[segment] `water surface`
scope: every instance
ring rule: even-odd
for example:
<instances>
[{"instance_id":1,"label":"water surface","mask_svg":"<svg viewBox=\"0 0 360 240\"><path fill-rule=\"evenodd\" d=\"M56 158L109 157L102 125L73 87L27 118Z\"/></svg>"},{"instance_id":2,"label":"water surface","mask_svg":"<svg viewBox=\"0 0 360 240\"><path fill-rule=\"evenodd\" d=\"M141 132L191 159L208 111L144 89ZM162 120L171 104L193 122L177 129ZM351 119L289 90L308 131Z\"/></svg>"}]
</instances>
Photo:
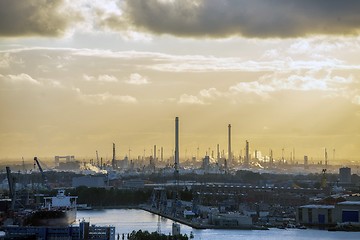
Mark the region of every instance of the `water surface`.
<instances>
[{"instance_id":1,"label":"water surface","mask_svg":"<svg viewBox=\"0 0 360 240\"><path fill-rule=\"evenodd\" d=\"M298 229L289 229L283 230L279 229L261 230L223 230L215 229L197 230L181 224L181 233L189 235L192 231L194 235L194 239L199 240L216 240L220 239L225 240L298 240L333 240L337 239L356 240L360 239L360 232L330 232L322 230L318 230L308 229L304 230ZM170 234L173 221L142 210L130 209L107 209L105 210L78 211L77 216L78 219L84 219L88 221L92 224L103 226L111 225L116 227L116 233L122 234L123 233L127 234L133 231L144 230L151 232L160 230L164 234Z\"/></svg>"}]
</instances>

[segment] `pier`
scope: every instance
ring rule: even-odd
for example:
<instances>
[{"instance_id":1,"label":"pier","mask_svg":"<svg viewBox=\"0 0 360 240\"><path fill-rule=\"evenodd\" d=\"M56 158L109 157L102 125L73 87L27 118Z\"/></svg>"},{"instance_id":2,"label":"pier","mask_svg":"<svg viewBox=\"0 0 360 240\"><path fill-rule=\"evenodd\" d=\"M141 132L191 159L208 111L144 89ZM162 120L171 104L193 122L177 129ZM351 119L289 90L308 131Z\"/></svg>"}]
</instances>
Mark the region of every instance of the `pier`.
<instances>
[{"instance_id":1,"label":"pier","mask_svg":"<svg viewBox=\"0 0 360 240\"><path fill-rule=\"evenodd\" d=\"M142 205L138 207L140 209L160 216L180 223L186 225L195 229L227 229L248 230L268 230L268 228L260 226L253 226L255 225L249 226L224 226L208 224L200 223L193 222L186 219L173 216L170 215L159 211L153 208L149 207L145 205Z\"/></svg>"}]
</instances>

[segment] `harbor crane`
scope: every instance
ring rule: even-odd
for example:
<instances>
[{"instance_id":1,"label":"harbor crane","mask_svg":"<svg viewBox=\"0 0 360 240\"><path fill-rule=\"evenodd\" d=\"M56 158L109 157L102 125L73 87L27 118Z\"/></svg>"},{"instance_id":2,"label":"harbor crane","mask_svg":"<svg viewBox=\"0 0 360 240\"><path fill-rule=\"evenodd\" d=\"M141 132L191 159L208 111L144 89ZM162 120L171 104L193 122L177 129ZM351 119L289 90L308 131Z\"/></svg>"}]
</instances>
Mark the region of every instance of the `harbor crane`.
<instances>
[{"instance_id":1,"label":"harbor crane","mask_svg":"<svg viewBox=\"0 0 360 240\"><path fill-rule=\"evenodd\" d=\"M15 208L16 193L15 184L15 180L14 176L12 176L10 167L7 166L6 168L7 178L9 186L9 193L11 200L11 210L14 210Z\"/></svg>"},{"instance_id":2,"label":"harbor crane","mask_svg":"<svg viewBox=\"0 0 360 240\"><path fill-rule=\"evenodd\" d=\"M48 189L50 189L50 187L49 187L47 179L45 175L41 166L37 157L34 157L34 168L35 168L37 164L37 166L41 174L43 185Z\"/></svg>"}]
</instances>

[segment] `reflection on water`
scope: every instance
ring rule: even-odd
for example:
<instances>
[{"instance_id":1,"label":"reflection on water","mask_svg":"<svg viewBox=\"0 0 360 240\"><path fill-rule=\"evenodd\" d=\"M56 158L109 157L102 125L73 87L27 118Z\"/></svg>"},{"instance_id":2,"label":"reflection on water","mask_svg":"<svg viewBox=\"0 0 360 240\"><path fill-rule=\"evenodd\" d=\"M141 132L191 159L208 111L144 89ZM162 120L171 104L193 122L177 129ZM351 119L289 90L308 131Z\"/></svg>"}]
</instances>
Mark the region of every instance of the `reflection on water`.
<instances>
[{"instance_id":1,"label":"reflection on water","mask_svg":"<svg viewBox=\"0 0 360 240\"><path fill-rule=\"evenodd\" d=\"M301 240L312 239L321 240L336 239L359 240L360 233L356 232L332 232L317 230L308 230L290 229L284 230L278 229L262 230L264 231L254 230L211 230L213 229L199 230L193 229L185 225L181 225L181 234L185 233L189 236L190 232L193 232L195 239L212 240L220 239L233 240L237 239L248 240L278 240L282 238L281 240ZM152 232L159 230L164 234L168 234L171 233L172 220L160 217L142 210L126 209L109 209L105 210L78 211L77 216L78 219L84 219L93 224L104 226L109 225L116 227L116 232L121 234L139 230L145 230Z\"/></svg>"}]
</instances>

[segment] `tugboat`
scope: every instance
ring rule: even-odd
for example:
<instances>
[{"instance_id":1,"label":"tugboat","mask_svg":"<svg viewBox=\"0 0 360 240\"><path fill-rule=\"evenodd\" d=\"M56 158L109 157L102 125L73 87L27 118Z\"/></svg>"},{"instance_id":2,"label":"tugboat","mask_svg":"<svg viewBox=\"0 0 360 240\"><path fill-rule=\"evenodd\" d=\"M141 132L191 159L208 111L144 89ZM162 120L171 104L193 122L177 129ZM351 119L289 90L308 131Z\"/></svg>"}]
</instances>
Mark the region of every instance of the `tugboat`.
<instances>
[{"instance_id":1,"label":"tugboat","mask_svg":"<svg viewBox=\"0 0 360 240\"><path fill-rule=\"evenodd\" d=\"M60 189L55 197L44 197L44 203L43 207L31 213L27 218L24 225L33 226L68 226L76 221L76 214L77 210L76 203L77 196L65 196L65 190Z\"/></svg>"}]
</instances>

